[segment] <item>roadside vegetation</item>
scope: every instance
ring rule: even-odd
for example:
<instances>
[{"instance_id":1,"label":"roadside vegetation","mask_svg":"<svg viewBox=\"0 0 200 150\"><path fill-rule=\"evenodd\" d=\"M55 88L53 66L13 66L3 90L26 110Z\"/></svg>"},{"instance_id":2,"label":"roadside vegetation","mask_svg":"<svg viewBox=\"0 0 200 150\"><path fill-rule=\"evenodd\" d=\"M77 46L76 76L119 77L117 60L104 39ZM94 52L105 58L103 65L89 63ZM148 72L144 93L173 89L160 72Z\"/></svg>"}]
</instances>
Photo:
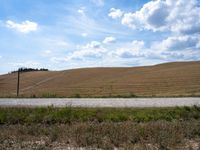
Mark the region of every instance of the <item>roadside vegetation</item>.
<instances>
[{"instance_id":1,"label":"roadside vegetation","mask_svg":"<svg viewBox=\"0 0 200 150\"><path fill-rule=\"evenodd\" d=\"M82 108L73 108L69 107L61 108L50 107L44 108L46 107L32 108L6 108L0 107L0 124L18 124L45 123L52 124L59 123L82 122L89 121L94 122L121 122L125 121L144 122L154 121L161 120L169 121L178 120L196 120L200 119L200 107L196 106L191 107L187 107L165 108L142 108L144 109L138 108Z\"/></svg>"},{"instance_id":2,"label":"roadside vegetation","mask_svg":"<svg viewBox=\"0 0 200 150\"><path fill-rule=\"evenodd\" d=\"M116 148L131 149L196 149L200 148L200 107L196 106L191 107L159 108L73 108L69 107L61 108L50 107L30 108L0 108L0 149L12 148L19 149L75 149L81 148L86 149L112 149Z\"/></svg>"}]
</instances>

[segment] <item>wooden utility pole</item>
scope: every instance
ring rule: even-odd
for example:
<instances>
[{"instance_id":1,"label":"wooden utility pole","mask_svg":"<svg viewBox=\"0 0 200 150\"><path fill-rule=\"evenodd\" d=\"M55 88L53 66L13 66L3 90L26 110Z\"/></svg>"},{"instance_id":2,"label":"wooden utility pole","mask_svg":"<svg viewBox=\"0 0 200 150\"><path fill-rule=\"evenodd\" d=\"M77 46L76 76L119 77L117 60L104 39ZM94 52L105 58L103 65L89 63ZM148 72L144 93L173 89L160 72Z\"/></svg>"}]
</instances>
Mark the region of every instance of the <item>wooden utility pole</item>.
<instances>
[{"instance_id":1,"label":"wooden utility pole","mask_svg":"<svg viewBox=\"0 0 200 150\"><path fill-rule=\"evenodd\" d=\"M20 79L20 69L18 69L18 74L17 87L17 98L19 95L19 91Z\"/></svg>"}]
</instances>

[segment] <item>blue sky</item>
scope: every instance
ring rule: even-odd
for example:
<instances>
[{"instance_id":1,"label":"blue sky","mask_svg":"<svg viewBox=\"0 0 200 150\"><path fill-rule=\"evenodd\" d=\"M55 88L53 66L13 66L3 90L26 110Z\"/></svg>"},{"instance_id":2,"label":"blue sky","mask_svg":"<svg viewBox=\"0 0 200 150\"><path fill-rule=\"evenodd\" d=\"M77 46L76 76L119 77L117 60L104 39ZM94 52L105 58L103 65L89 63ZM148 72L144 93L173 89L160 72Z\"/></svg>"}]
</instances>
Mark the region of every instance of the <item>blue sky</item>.
<instances>
[{"instance_id":1,"label":"blue sky","mask_svg":"<svg viewBox=\"0 0 200 150\"><path fill-rule=\"evenodd\" d=\"M129 67L134 66L149 65L166 62L177 61L183 61L200 60L200 0L156 0L152 1L148 0L75 0L61 0L57 1L53 0L0 0L0 74L9 72L20 67L47 68L53 70L59 70L86 67L115 67L120 66Z\"/></svg>"}]
</instances>

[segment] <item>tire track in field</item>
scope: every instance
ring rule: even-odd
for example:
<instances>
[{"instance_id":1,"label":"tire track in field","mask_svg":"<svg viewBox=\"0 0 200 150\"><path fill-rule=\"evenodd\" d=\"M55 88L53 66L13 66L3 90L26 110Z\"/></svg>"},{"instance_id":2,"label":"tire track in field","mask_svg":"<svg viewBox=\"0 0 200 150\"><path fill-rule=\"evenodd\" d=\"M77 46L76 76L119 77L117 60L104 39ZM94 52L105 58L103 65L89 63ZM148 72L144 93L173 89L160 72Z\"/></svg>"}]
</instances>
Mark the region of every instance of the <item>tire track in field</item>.
<instances>
[{"instance_id":1,"label":"tire track in field","mask_svg":"<svg viewBox=\"0 0 200 150\"><path fill-rule=\"evenodd\" d=\"M65 72L62 73L58 75L55 75L55 76L44 79L38 82L33 85L20 89L21 92L24 92L32 89L43 84L48 82L54 79L59 77L60 76L64 75Z\"/></svg>"}]
</instances>

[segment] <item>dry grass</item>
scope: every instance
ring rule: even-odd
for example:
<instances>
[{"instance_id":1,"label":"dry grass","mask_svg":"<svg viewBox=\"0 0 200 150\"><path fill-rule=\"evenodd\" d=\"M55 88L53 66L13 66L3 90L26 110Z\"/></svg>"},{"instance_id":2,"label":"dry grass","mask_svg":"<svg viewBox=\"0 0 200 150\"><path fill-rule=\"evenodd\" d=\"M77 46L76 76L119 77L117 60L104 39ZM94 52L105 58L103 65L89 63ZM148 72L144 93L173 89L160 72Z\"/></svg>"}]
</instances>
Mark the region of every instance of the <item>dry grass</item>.
<instances>
[{"instance_id":1,"label":"dry grass","mask_svg":"<svg viewBox=\"0 0 200 150\"><path fill-rule=\"evenodd\" d=\"M53 97L111 97L115 97L119 96L123 97L142 96L200 96L200 62L198 61L196 62L188 62L170 63L153 66L146 67L124 68L102 68L80 69L71 70L55 72L33 72L23 73L21 76L21 96L28 97L46 97L44 96ZM11 96L9 97L15 96L16 81L17 77L16 74L9 74L0 76L0 96L2 97Z\"/></svg>"},{"instance_id":2,"label":"dry grass","mask_svg":"<svg viewBox=\"0 0 200 150\"><path fill-rule=\"evenodd\" d=\"M192 150L190 149L198 150L200 147L200 107L195 106L193 107L159 108L152 108L136 109L130 108L126 109L104 108L56 108L52 107L44 108L0 108L0 149L115 149L113 148L122 149L146 149L185 149Z\"/></svg>"},{"instance_id":3,"label":"dry grass","mask_svg":"<svg viewBox=\"0 0 200 150\"><path fill-rule=\"evenodd\" d=\"M160 121L155 122L142 123L124 122L119 123L107 122L99 123L89 122L69 124L62 124L46 125L42 124L32 125L7 125L0 126L0 149L54 149L81 148L90 149L88 148L99 149L112 149L116 148L127 149L182 149L198 149L200 141L200 121L178 121L172 122Z\"/></svg>"}]
</instances>

